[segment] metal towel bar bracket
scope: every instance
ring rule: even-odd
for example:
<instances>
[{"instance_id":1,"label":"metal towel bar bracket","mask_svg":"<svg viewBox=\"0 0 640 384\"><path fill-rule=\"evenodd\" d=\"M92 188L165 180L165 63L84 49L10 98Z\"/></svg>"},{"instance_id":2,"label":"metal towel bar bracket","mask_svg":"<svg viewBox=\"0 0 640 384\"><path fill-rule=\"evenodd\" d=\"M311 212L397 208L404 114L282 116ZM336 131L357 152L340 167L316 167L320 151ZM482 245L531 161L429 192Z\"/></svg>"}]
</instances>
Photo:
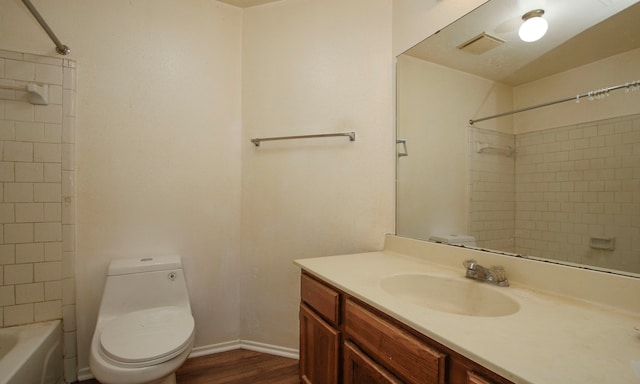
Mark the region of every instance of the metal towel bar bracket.
<instances>
[{"instance_id":1,"label":"metal towel bar bracket","mask_svg":"<svg viewBox=\"0 0 640 384\"><path fill-rule=\"evenodd\" d=\"M349 141L356 141L356 136L355 132L343 132L341 133L317 134L308 135L286 136L278 137L260 138L256 138L249 140L257 147L259 147L261 142L266 141L284 140L297 139L317 138L328 137L333 137L344 136L349 137Z\"/></svg>"}]
</instances>

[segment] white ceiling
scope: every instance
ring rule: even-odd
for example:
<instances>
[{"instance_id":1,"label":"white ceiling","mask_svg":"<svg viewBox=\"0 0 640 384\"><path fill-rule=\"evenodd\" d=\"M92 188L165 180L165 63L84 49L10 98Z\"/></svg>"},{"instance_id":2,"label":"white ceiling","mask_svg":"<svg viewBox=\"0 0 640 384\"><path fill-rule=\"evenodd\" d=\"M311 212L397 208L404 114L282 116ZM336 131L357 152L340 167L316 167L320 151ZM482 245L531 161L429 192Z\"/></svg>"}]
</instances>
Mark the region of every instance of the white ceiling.
<instances>
[{"instance_id":1,"label":"white ceiling","mask_svg":"<svg viewBox=\"0 0 640 384\"><path fill-rule=\"evenodd\" d=\"M237 7L243 8L247 8L259 5L263 5L269 3L273 3L282 0L217 0Z\"/></svg>"},{"instance_id":2,"label":"white ceiling","mask_svg":"<svg viewBox=\"0 0 640 384\"><path fill-rule=\"evenodd\" d=\"M514 86L521 84L619 53L640 47L640 0L491 0L406 52L412 56ZM524 13L537 8L544 9L549 28L547 34L538 42L526 43L519 40L517 33ZM505 41L501 46L479 55L461 51L457 47L483 32L495 36Z\"/></svg>"}]
</instances>

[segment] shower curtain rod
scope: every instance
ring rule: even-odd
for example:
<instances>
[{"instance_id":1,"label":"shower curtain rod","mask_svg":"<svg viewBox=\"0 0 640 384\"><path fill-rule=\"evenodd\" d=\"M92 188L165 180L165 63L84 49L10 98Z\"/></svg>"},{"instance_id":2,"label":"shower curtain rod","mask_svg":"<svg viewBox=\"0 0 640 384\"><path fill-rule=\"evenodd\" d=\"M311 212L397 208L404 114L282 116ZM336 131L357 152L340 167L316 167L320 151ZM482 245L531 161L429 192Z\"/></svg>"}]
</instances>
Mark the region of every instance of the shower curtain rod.
<instances>
[{"instance_id":1,"label":"shower curtain rod","mask_svg":"<svg viewBox=\"0 0 640 384\"><path fill-rule=\"evenodd\" d=\"M56 46L56 52L61 55L69 55L71 51L70 52L70 48L63 44L61 42L54 33L42 17L38 11L30 1L31 0L21 0L51 39Z\"/></svg>"},{"instance_id":2,"label":"shower curtain rod","mask_svg":"<svg viewBox=\"0 0 640 384\"><path fill-rule=\"evenodd\" d=\"M610 87L596 90L570 97L565 98L536 105L522 108L511 111L493 115L477 119L470 119L468 124L473 125L474 123L496 118L518 113L540 108L565 102L570 101L574 101L579 102L581 98L588 97L590 101L594 98L600 98L608 95L608 92L624 88L629 89L634 89L640 87L640 80L630 82Z\"/></svg>"}]
</instances>

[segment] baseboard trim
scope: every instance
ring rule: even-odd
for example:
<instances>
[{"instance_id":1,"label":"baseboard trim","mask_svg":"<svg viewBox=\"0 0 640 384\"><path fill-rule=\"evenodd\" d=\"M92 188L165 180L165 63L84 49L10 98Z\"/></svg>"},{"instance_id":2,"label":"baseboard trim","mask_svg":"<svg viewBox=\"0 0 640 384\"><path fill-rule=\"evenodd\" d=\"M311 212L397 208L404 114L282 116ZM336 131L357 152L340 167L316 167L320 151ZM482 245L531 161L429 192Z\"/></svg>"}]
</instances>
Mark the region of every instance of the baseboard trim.
<instances>
[{"instance_id":1,"label":"baseboard trim","mask_svg":"<svg viewBox=\"0 0 640 384\"><path fill-rule=\"evenodd\" d=\"M295 349L278 346L267 344L246 340L241 340L240 344L240 348L269 354L277 356L285 357L295 359L299 359L299 350Z\"/></svg>"},{"instance_id":2,"label":"baseboard trim","mask_svg":"<svg viewBox=\"0 0 640 384\"><path fill-rule=\"evenodd\" d=\"M231 341L204 346L194 347L188 358L192 358L239 349L245 349L268 354L295 359L299 359L299 350L247 340L236 339ZM90 380L94 378L88 366L78 369L78 381Z\"/></svg>"}]
</instances>

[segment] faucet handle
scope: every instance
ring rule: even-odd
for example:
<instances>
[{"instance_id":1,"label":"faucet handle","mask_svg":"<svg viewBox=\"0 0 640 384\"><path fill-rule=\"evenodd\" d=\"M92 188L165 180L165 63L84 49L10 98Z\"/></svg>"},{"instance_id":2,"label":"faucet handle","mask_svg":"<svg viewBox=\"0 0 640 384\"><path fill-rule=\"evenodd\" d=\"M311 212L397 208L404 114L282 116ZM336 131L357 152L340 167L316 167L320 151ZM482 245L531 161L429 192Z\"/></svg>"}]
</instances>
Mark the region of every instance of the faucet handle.
<instances>
[{"instance_id":1,"label":"faucet handle","mask_svg":"<svg viewBox=\"0 0 640 384\"><path fill-rule=\"evenodd\" d=\"M465 268L470 269L474 268L477 263L477 261L473 259L466 259L462 264Z\"/></svg>"},{"instance_id":2,"label":"faucet handle","mask_svg":"<svg viewBox=\"0 0 640 384\"><path fill-rule=\"evenodd\" d=\"M499 265L494 266L490 267L490 271L493 276L494 282L497 283L502 286L509 286L509 284L504 267Z\"/></svg>"}]
</instances>

